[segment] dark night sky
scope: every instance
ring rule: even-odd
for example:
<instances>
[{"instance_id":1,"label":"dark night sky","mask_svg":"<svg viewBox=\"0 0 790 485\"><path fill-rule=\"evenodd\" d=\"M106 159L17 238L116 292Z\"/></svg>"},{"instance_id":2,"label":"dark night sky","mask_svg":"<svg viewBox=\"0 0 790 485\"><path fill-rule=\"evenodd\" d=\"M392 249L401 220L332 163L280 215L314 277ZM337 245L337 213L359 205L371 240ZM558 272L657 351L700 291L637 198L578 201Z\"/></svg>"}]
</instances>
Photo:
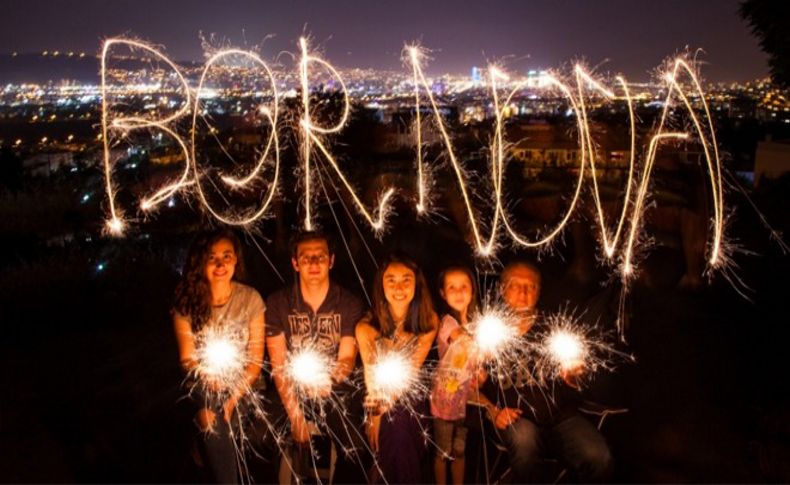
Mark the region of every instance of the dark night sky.
<instances>
[{"instance_id":1,"label":"dark night sky","mask_svg":"<svg viewBox=\"0 0 790 485\"><path fill-rule=\"evenodd\" d=\"M448 1L335 0L331 2L243 0L214 1L152 0L0 0L0 53L51 50L71 50L98 51L101 38L128 33L167 47L167 51L178 60L200 59L199 31L218 34L236 45L259 45L268 33L277 36L263 44L263 55L272 58L283 50L297 51L296 41L303 31L310 33L332 63L347 67L401 68L400 53L403 43L416 40L434 51L430 72L467 72L471 65L485 65L486 60L504 60L510 69L558 66L569 60L583 58L593 65L606 61L605 70L624 73L633 81L648 79L650 71L666 57L686 47L705 49L703 75L710 80L747 80L766 75L766 59L745 24L737 15L738 0L544 0L452 2Z\"/></svg>"}]
</instances>

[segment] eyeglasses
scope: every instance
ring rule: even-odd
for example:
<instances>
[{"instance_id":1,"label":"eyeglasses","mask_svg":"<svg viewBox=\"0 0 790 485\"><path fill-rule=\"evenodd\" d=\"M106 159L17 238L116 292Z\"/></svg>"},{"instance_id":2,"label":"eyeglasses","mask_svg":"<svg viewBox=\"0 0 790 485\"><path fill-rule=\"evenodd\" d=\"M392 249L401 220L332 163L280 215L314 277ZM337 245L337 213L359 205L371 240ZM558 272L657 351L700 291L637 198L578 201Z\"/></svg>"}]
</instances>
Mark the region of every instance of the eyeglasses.
<instances>
[{"instance_id":1,"label":"eyeglasses","mask_svg":"<svg viewBox=\"0 0 790 485\"><path fill-rule=\"evenodd\" d=\"M329 256L326 254L322 254L318 255L309 256L305 255L298 258L298 262L300 266L307 266L311 264L316 264L323 265L329 261Z\"/></svg>"},{"instance_id":2,"label":"eyeglasses","mask_svg":"<svg viewBox=\"0 0 790 485\"><path fill-rule=\"evenodd\" d=\"M521 293L525 293L537 291L540 287L540 285L535 283L517 283L511 282L506 285L505 290L507 292Z\"/></svg>"}]
</instances>

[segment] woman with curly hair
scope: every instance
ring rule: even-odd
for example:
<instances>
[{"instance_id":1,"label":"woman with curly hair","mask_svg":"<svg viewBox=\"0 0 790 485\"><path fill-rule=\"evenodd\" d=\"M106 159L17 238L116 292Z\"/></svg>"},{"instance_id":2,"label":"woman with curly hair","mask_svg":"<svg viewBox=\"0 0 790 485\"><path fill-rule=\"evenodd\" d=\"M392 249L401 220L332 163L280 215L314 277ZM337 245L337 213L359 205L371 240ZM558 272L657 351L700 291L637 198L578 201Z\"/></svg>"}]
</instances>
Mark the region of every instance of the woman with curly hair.
<instances>
[{"instance_id":1,"label":"woman with curly hair","mask_svg":"<svg viewBox=\"0 0 790 485\"><path fill-rule=\"evenodd\" d=\"M216 230L199 236L191 246L180 281L176 289L172 314L182 367L188 374L201 380L199 407L195 422L203 433L204 457L217 483L237 483L235 447L230 424L239 402L259 379L264 353L264 303L259 293L253 288L239 282L244 273L240 240L231 230ZM239 357L243 366L237 382L220 382L203 371L204 364L200 358L202 336L211 334L231 335L243 348Z\"/></svg>"}]
</instances>

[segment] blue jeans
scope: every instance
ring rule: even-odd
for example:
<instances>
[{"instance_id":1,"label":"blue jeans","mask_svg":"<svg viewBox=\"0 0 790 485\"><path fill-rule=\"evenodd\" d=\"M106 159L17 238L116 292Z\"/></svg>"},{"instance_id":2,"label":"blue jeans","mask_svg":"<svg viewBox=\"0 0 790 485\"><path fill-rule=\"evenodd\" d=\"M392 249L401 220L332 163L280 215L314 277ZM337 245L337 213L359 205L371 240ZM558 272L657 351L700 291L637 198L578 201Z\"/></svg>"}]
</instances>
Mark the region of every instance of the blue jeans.
<instances>
[{"instance_id":1,"label":"blue jeans","mask_svg":"<svg viewBox=\"0 0 790 485\"><path fill-rule=\"evenodd\" d=\"M598 482L608 480L612 470L612 457L607 443L596 427L579 414L574 414L569 417L550 426L540 427L528 419L520 418L505 430L498 430L507 447L514 483L521 483L530 481L532 471L537 461L547 451L556 456L569 468L575 479L584 482Z\"/></svg>"}]
</instances>

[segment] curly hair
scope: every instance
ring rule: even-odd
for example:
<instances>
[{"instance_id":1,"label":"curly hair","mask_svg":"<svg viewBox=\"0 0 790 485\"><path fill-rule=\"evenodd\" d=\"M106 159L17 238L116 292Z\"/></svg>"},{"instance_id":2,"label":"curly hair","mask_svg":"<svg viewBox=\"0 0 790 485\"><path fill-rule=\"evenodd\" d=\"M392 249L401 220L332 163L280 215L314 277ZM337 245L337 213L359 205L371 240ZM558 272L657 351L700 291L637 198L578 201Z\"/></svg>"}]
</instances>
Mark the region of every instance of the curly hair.
<instances>
[{"instance_id":1,"label":"curly hair","mask_svg":"<svg viewBox=\"0 0 790 485\"><path fill-rule=\"evenodd\" d=\"M392 264L402 264L411 270L415 276L415 287L414 296L409 305L408 315L404 324L406 331L416 334L422 334L434 330L433 322L435 314L430 292L423 274L416 262L407 255L399 253L392 253L382 261L378 268L373 286L373 310L375 324L382 335L386 337L391 337L395 330L395 324L392 318L384 292L383 278L386 270Z\"/></svg>"},{"instance_id":2,"label":"curly hair","mask_svg":"<svg viewBox=\"0 0 790 485\"><path fill-rule=\"evenodd\" d=\"M243 262L241 241L231 229L218 229L198 235L190 247L182 273L181 279L176 287L173 307L173 311L190 318L194 329L198 329L209 321L211 314L211 290L205 273L205 269L209 259L211 247L220 240L227 240L232 244L237 259L233 280L238 281L243 280L245 272Z\"/></svg>"}]
</instances>

